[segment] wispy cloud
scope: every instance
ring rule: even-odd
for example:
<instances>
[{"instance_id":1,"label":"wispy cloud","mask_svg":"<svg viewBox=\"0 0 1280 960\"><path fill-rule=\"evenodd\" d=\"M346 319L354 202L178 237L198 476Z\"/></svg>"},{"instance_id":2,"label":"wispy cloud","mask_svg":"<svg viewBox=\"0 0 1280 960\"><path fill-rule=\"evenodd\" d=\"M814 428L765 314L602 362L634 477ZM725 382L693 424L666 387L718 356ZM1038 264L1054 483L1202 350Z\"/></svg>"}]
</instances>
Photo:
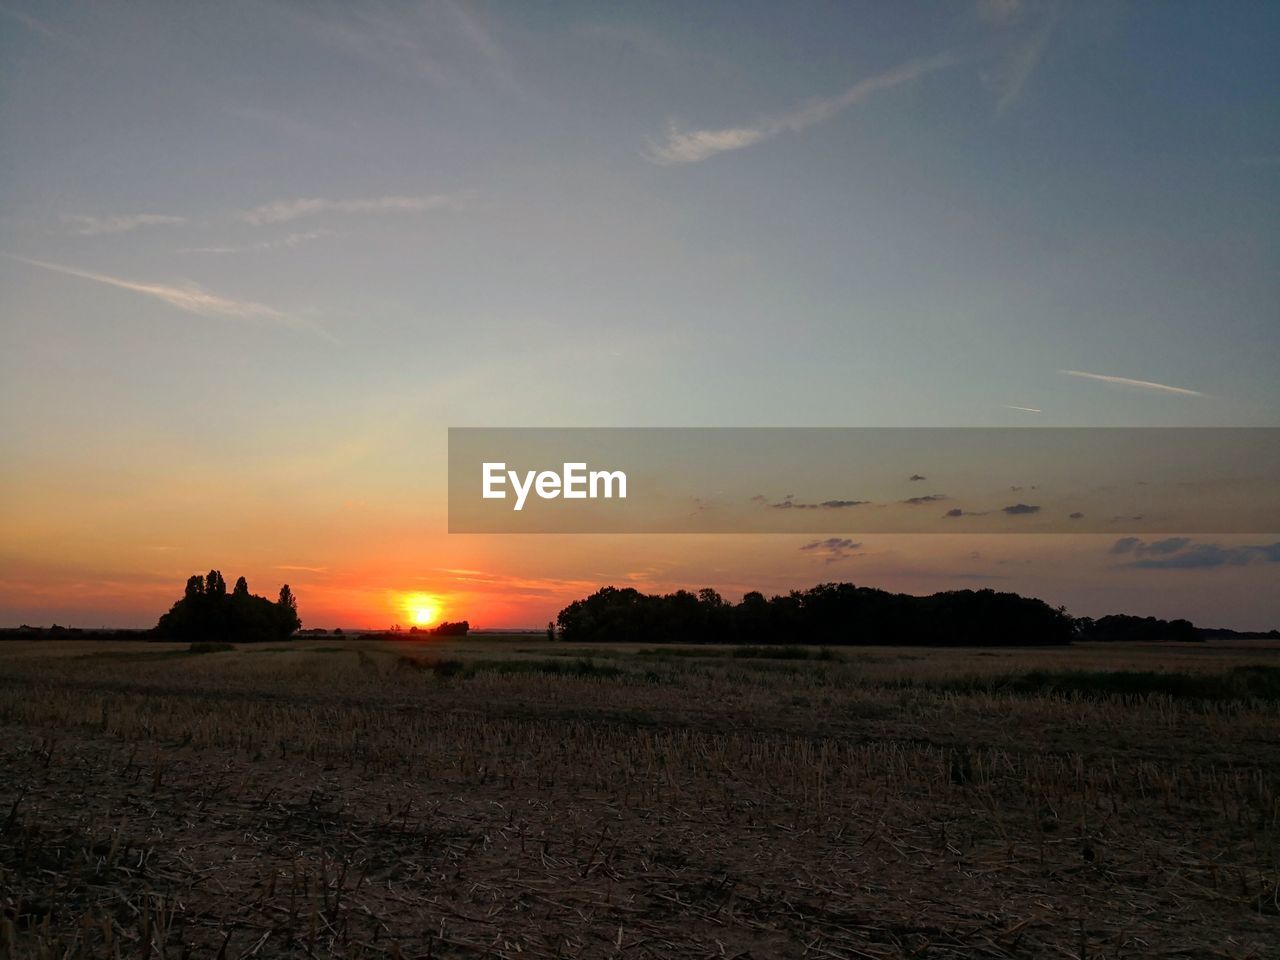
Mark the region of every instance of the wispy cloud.
<instances>
[{"instance_id":1,"label":"wispy cloud","mask_svg":"<svg viewBox=\"0 0 1280 960\"><path fill-rule=\"evenodd\" d=\"M799 548L801 552L807 552L823 557L824 563L828 564L857 556L857 552L862 545L848 538L831 537L821 540L813 541L803 545Z\"/></svg>"},{"instance_id":2,"label":"wispy cloud","mask_svg":"<svg viewBox=\"0 0 1280 960\"><path fill-rule=\"evenodd\" d=\"M315 16L311 4L287 7L301 26L321 42L342 54L381 69L388 69L446 86L454 86L458 81L457 75L438 56L427 50L426 37L429 32L423 8L400 17L386 13L370 5L350 5L340 17Z\"/></svg>"},{"instance_id":3,"label":"wispy cloud","mask_svg":"<svg viewBox=\"0 0 1280 960\"><path fill-rule=\"evenodd\" d=\"M937 494L911 497L900 502L905 505L917 506L944 501L948 499L947 495Z\"/></svg>"},{"instance_id":4,"label":"wispy cloud","mask_svg":"<svg viewBox=\"0 0 1280 960\"><path fill-rule=\"evenodd\" d=\"M1026 406L1007 404L1003 405L1008 409L1028 413L1039 414L1043 412L1040 408L1034 408Z\"/></svg>"},{"instance_id":5,"label":"wispy cloud","mask_svg":"<svg viewBox=\"0 0 1280 960\"><path fill-rule=\"evenodd\" d=\"M1280 543L1231 546L1208 542L1196 543L1185 537L1175 537L1147 543L1136 537L1127 537L1116 541L1109 552L1114 555L1128 555L1136 558L1122 566L1140 569L1203 569L1227 566L1242 566L1257 563L1280 563Z\"/></svg>"},{"instance_id":6,"label":"wispy cloud","mask_svg":"<svg viewBox=\"0 0 1280 960\"><path fill-rule=\"evenodd\" d=\"M239 245L222 245L179 248L177 253L194 254L227 254L292 248L311 241L323 238L337 236L336 232L329 230L318 230L305 232L294 232L280 238Z\"/></svg>"},{"instance_id":7,"label":"wispy cloud","mask_svg":"<svg viewBox=\"0 0 1280 960\"><path fill-rule=\"evenodd\" d=\"M333 337L315 325L268 306L251 301L234 300L211 293L193 283L177 286L133 281L50 262L9 255L11 259L58 273L107 285L160 300L182 311L204 316L225 316L242 319L268 320L298 329L303 329L336 343Z\"/></svg>"},{"instance_id":8,"label":"wispy cloud","mask_svg":"<svg viewBox=\"0 0 1280 960\"><path fill-rule=\"evenodd\" d=\"M496 40L492 30L475 15L474 9L451 0L441 0L440 6L451 13L461 36L469 43L487 67L492 77L502 86L521 95L525 91L515 79L511 59L501 44Z\"/></svg>"},{"instance_id":9,"label":"wispy cloud","mask_svg":"<svg viewBox=\"0 0 1280 960\"><path fill-rule=\"evenodd\" d=\"M1206 395L1195 390L1163 384L1156 382L1117 376L1107 375L1075 370L1059 370L1059 374L1113 384L1189 396L1202 397Z\"/></svg>"},{"instance_id":10,"label":"wispy cloud","mask_svg":"<svg viewBox=\"0 0 1280 960\"><path fill-rule=\"evenodd\" d=\"M237 213L235 218L253 225L263 225L290 221L304 217L328 213L347 214L412 213L441 209L458 209L475 198L472 192L464 191L456 193L347 199L307 198L276 201Z\"/></svg>"},{"instance_id":11,"label":"wispy cloud","mask_svg":"<svg viewBox=\"0 0 1280 960\"><path fill-rule=\"evenodd\" d=\"M165 214L142 213L101 217L85 215L63 215L62 220L75 235L86 236L127 232L141 227L163 225L181 225L187 222L185 217Z\"/></svg>"},{"instance_id":12,"label":"wispy cloud","mask_svg":"<svg viewBox=\"0 0 1280 960\"><path fill-rule=\"evenodd\" d=\"M1029 80L1041 63L1045 49L1056 23L1056 16L1050 14L1040 27L1015 46L998 74L988 75L987 82L997 93L996 114L1002 115L1018 103Z\"/></svg>"},{"instance_id":13,"label":"wispy cloud","mask_svg":"<svg viewBox=\"0 0 1280 960\"><path fill-rule=\"evenodd\" d=\"M464 5L451 0L436 0L430 3L376 3L328 5L310 4L289 5L288 9L300 29L346 57L357 59L379 70L389 70L447 88L473 87L477 80L520 94L525 92L515 78L511 58L498 39L499 25L491 16L483 16L473 4Z\"/></svg>"},{"instance_id":14,"label":"wispy cloud","mask_svg":"<svg viewBox=\"0 0 1280 960\"><path fill-rule=\"evenodd\" d=\"M933 58L910 61L885 72L862 80L838 95L811 101L779 115L762 117L748 125L731 128L683 130L673 123L668 128L664 141L660 143L650 143L647 155L655 163L670 165L698 162L723 152L744 148L775 137L785 132L798 132L825 121L883 91L905 84L954 64L956 59L948 53Z\"/></svg>"}]
</instances>

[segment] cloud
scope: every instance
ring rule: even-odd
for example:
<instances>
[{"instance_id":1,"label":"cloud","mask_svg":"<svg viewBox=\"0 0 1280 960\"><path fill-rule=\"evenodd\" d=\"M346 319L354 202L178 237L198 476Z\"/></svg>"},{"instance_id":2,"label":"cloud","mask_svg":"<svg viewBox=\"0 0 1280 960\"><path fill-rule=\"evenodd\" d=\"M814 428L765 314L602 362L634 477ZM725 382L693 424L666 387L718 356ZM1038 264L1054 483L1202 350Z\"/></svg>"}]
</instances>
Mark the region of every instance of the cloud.
<instances>
[{"instance_id":1,"label":"cloud","mask_svg":"<svg viewBox=\"0 0 1280 960\"><path fill-rule=\"evenodd\" d=\"M1280 563L1280 542L1256 545L1226 546L1215 543L1197 543L1186 537L1175 537L1147 543L1136 537L1127 537L1116 541L1110 550L1111 554L1135 557L1122 566L1137 569L1205 569L1226 566L1242 566L1257 563Z\"/></svg>"},{"instance_id":2,"label":"cloud","mask_svg":"<svg viewBox=\"0 0 1280 960\"><path fill-rule=\"evenodd\" d=\"M838 95L811 101L779 115L761 117L749 125L716 129L700 129L683 131L674 123L669 125L663 143L649 143L647 155L652 162L664 165L674 165L698 162L720 153L744 148L775 137L785 132L797 133L825 121L883 91L909 82L952 65L956 61L949 53L927 59L910 61L883 73L863 79Z\"/></svg>"},{"instance_id":3,"label":"cloud","mask_svg":"<svg viewBox=\"0 0 1280 960\"><path fill-rule=\"evenodd\" d=\"M1118 539L1108 551L1115 555L1158 556L1166 556L1180 552L1193 543L1188 537L1173 537L1149 543L1144 542L1141 538L1131 536Z\"/></svg>"},{"instance_id":4,"label":"cloud","mask_svg":"<svg viewBox=\"0 0 1280 960\"><path fill-rule=\"evenodd\" d=\"M431 34L441 34L436 18L426 17L431 5L405 16L389 15L369 4L348 6L345 17L331 18L313 16L310 4L287 8L303 28L322 43L349 57L361 60L373 66L426 80L444 86L456 86L460 81L458 74L433 51L428 49Z\"/></svg>"},{"instance_id":5,"label":"cloud","mask_svg":"<svg viewBox=\"0 0 1280 960\"><path fill-rule=\"evenodd\" d=\"M96 282L158 299L182 311L204 316L227 316L242 319L262 319L309 331L336 343L335 339L320 328L268 306L250 301L235 300L219 296L190 283L182 287L132 281L44 261L7 255L11 259L58 273Z\"/></svg>"},{"instance_id":6,"label":"cloud","mask_svg":"<svg viewBox=\"0 0 1280 960\"><path fill-rule=\"evenodd\" d=\"M1010 404L1004 404L1005 408L1017 411L1036 414L1042 413L1043 409Z\"/></svg>"},{"instance_id":7,"label":"cloud","mask_svg":"<svg viewBox=\"0 0 1280 960\"><path fill-rule=\"evenodd\" d=\"M965 511L960 508L952 508L944 514L944 518L958 518L966 516L984 516L988 515L988 511L977 512L971 511Z\"/></svg>"},{"instance_id":8,"label":"cloud","mask_svg":"<svg viewBox=\"0 0 1280 960\"><path fill-rule=\"evenodd\" d=\"M902 504L916 506L948 500L948 496L938 494L929 495L914 497L901 501Z\"/></svg>"},{"instance_id":9,"label":"cloud","mask_svg":"<svg viewBox=\"0 0 1280 960\"><path fill-rule=\"evenodd\" d=\"M180 248L175 252L187 254L227 254L292 248L304 243L323 238L338 236L335 231L326 230L295 232L274 240L268 240L247 244Z\"/></svg>"},{"instance_id":10,"label":"cloud","mask_svg":"<svg viewBox=\"0 0 1280 960\"><path fill-rule=\"evenodd\" d=\"M1134 537L1125 537L1117 540L1110 549L1110 553L1120 555L1132 553L1137 546L1142 542L1140 538Z\"/></svg>"},{"instance_id":11,"label":"cloud","mask_svg":"<svg viewBox=\"0 0 1280 960\"><path fill-rule=\"evenodd\" d=\"M1085 515L1081 512L1073 512L1069 514L1069 519L1076 520L1083 519Z\"/></svg>"},{"instance_id":12,"label":"cloud","mask_svg":"<svg viewBox=\"0 0 1280 960\"><path fill-rule=\"evenodd\" d=\"M475 197L469 190L457 193L348 199L308 198L276 201L237 213L235 218L255 226L284 222L325 213L352 214L397 213L413 213L441 209L459 209Z\"/></svg>"},{"instance_id":13,"label":"cloud","mask_svg":"<svg viewBox=\"0 0 1280 960\"><path fill-rule=\"evenodd\" d=\"M812 541L798 548L803 552L808 552L822 556L827 564L850 558L857 555L856 551L861 547L861 543L853 541L849 538L832 537L821 540Z\"/></svg>"},{"instance_id":14,"label":"cloud","mask_svg":"<svg viewBox=\"0 0 1280 960\"><path fill-rule=\"evenodd\" d=\"M1018 103L1029 80L1039 66L1056 22L1056 16L1051 13L1035 31L1027 35L1014 45L998 71L985 74L982 81L997 94L996 113L1001 116Z\"/></svg>"},{"instance_id":15,"label":"cloud","mask_svg":"<svg viewBox=\"0 0 1280 960\"><path fill-rule=\"evenodd\" d=\"M523 94L524 90L514 76L511 59L495 38L492 31L474 15L474 10L452 0L445 0L439 4L451 13L461 35L465 38L487 67L493 79L502 86L518 94Z\"/></svg>"},{"instance_id":16,"label":"cloud","mask_svg":"<svg viewBox=\"0 0 1280 960\"><path fill-rule=\"evenodd\" d=\"M100 217L84 215L66 215L61 218L73 234L80 236L89 236L120 233L147 226L170 225L181 225L187 222L185 217L165 214L141 213L137 214Z\"/></svg>"},{"instance_id":17,"label":"cloud","mask_svg":"<svg viewBox=\"0 0 1280 960\"><path fill-rule=\"evenodd\" d=\"M1026 515L1038 513L1042 508L1038 505L1030 505L1023 503L1016 504L1002 507L1002 512L1010 516Z\"/></svg>"},{"instance_id":18,"label":"cloud","mask_svg":"<svg viewBox=\"0 0 1280 960\"><path fill-rule=\"evenodd\" d=\"M912 482L927 480L927 477L919 474L913 474L907 479Z\"/></svg>"},{"instance_id":19,"label":"cloud","mask_svg":"<svg viewBox=\"0 0 1280 960\"><path fill-rule=\"evenodd\" d=\"M472 87L477 79L524 95L524 91L513 76L511 59L496 38L493 20L482 22L476 5L464 5L451 0L436 0L430 3L365 4L291 4L287 8L303 32L347 57L360 60L380 70L391 71L454 90Z\"/></svg>"},{"instance_id":20,"label":"cloud","mask_svg":"<svg viewBox=\"0 0 1280 960\"><path fill-rule=\"evenodd\" d=\"M1139 546L1139 551L1149 554L1158 555L1167 555L1179 552L1193 542L1188 537L1172 537Z\"/></svg>"},{"instance_id":21,"label":"cloud","mask_svg":"<svg viewBox=\"0 0 1280 960\"><path fill-rule=\"evenodd\" d=\"M870 501L849 499L834 499L817 503L795 502L793 495L788 494L782 501L770 503L763 497L759 495L753 497L751 501L766 504L771 509L804 509L808 510L823 509L827 510L851 508L868 503Z\"/></svg>"},{"instance_id":22,"label":"cloud","mask_svg":"<svg viewBox=\"0 0 1280 960\"><path fill-rule=\"evenodd\" d=\"M1075 370L1059 370L1059 374L1075 377L1088 379L1108 383L1182 395L1201 397L1206 395L1198 391L1149 381L1123 377L1099 374Z\"/></svg>"}]
</instances>

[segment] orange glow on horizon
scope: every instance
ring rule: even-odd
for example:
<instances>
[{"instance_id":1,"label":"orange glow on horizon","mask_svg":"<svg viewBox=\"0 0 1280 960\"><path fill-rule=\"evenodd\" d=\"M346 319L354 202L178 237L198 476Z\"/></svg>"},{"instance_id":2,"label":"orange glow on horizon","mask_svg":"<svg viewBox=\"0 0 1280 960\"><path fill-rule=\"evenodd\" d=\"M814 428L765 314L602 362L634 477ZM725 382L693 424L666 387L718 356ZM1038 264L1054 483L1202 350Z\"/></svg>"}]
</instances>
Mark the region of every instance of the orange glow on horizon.
<instances>
[{"instance_id":1,"label":"orange glow on horizon","mask_svg":"<svg viewBox=\"0 0 1280 960\"><path fill-rule=\"evenodd\" d=\"M428 626L437 620L441 604L438 598L426 593L416 592L402 596L401 607L408 621L415 626Z\"/></svg>"}]
</instances>

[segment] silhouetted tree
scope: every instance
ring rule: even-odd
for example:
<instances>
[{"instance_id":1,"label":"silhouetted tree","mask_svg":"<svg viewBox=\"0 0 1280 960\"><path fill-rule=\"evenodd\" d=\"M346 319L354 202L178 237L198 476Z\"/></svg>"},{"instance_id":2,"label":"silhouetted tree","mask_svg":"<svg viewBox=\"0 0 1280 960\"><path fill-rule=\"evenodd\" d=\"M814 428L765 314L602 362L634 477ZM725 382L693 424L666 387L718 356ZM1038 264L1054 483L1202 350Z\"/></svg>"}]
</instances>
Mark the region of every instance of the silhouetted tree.
<instances>
[{"instance_id":1,"label":"silhouetted tree","mask_svg":"<svg viewBox=\"0 0 1280 960\"><path fill-rule=\"evenodd\" d=\"M287 586L282 589L279 600L274 603L263 597L250 594L244 576L238 579L232 594L228 597L222 573L212 569L206 577L193 576L188 579L183 596L159 620L154 632L161 637L195 641L250 642L286 639L301 627L295 599Z\"/></svg>"},{"instance_id":2,"label":"silhouetted tree","mask_svg":"<svg viewBox=\"0 0 1280 960\"><path fill-rule=\"evenodd\" d=\"M281 588L277 602L278 614L282 630L287 628L287 632L291 633L301 628L302 623L297 613L297 604L288 584L284 584Z\"/></svg>"},{"instance_id":3,"label":"silhouetted tree","mask_svg":"<svg viewBox=\"0 0 1280 960\"><path fill-rule=\"evenodd\" d=\"M438 636L466 636L470 628L469 622L465 620L454 622L445 621L430 630L430 634Z\"/></svg>"}]
</instances>

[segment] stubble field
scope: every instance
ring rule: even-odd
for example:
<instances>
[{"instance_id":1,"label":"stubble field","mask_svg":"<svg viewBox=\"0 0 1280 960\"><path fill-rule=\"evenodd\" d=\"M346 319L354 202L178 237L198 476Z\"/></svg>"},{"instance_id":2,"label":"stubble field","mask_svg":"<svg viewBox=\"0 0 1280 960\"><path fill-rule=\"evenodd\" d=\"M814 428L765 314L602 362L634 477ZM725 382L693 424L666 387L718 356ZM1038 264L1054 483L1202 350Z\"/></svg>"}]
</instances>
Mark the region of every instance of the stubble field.
<instances>
[{"instance_id":1,"label":"stubble field","mask_svg":"<svg viewBox=\"0 0 1280 960\"><path fill-rule=\"evenodd\" d=\"M322 640L199 653L171 644L60 642L0 644L0 956L677 958L1280 957L1280 647L1263 643L1179 646L1081 645L1058 649L841 648L832 654L806 649L572 647L521 637L402 643Z\"/></svg>"}]
</instances>

